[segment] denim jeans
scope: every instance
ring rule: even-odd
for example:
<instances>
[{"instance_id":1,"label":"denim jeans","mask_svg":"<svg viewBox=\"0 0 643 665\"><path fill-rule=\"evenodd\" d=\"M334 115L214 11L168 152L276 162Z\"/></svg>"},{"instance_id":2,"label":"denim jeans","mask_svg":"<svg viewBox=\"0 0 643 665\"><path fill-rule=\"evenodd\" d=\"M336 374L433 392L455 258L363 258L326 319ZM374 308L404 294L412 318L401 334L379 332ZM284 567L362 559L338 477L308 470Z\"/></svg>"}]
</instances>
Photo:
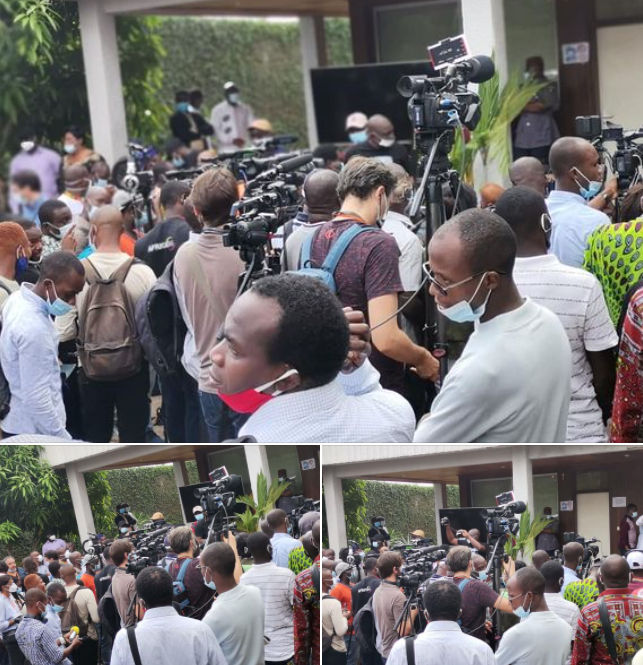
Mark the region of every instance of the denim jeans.
<instances>
[{"instance_id":1,"label":"denim jeans","mask_svg":"<svg viewBox=\"0 0 643 665\"><path fill-rule=\"evenodd\" d=\"M217 443L229 439L233 439L238 437L238 432L249 417L249 414L241 414L231 410L216 394L199 391L202 411L208 433L208 438L210 443Z\"/></svg>"},{"instance_id":2,"label":"denim jeans","mask_svg":"<svg viewBox=\"0 0 643 665\"><path fill-rule=\"evenodd\" d=\"M181 368L176 374L165 377L159 377L163 402L163 418L166 441L170 443L202 443L207 441L205 428L197 382Z\"/></svg>"}]
</instances>

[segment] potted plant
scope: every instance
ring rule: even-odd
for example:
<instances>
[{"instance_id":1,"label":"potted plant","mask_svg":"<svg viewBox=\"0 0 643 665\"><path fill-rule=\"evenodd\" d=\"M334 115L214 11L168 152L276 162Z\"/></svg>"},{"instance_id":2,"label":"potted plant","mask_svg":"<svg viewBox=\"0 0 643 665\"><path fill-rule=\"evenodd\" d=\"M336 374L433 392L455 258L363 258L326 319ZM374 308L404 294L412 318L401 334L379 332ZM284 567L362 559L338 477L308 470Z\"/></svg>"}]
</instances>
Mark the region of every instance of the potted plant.
<instances>
[{"instance_id":1,"label":"potted plant","mask_svg":"<svg viewBox=\"0 0 643 665\"><path fill-rule=\"evenodd\" d=\"M241 496L237 498L237 502L247 505L245 512L237 516L236 522L238 530L243 532L252 533L258 530L260 520L265 517L267 513L274 509L276 502L290 486L290 482L280 482L276 477L272 482L269 488L264 474L260 472L257 477L257 495L256 499L251 495Z\"/></svg>"}]
</instances>

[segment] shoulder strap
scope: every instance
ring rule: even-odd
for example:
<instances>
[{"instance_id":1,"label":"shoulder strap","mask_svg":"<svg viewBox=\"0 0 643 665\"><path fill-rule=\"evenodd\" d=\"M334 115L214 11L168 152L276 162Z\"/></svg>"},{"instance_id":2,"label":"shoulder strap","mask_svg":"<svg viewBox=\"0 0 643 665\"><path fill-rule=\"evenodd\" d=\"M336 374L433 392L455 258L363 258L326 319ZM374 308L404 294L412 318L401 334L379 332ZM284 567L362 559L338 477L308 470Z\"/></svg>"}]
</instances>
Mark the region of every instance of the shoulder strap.
<instances>
[{"instance_id":1,"label":"shoulder strap","mask_svg":"<svg viewBox=\"0 0 643 665\"><path fill-rule=\"evenodd\" d=\"M141 659L135 634L135 628L136 627L132 626L127 629L127 635L131 652L132 654L135 665L142 665Z\"/></svg>"},{"instance_id":2,"label":"shoulder strap","mask_svg":"<svg viewBox=\"0 0 643 665\"><path fill-rule=\"evenodd\" d=\"M317 237L319 233L320 229L316 229L313 233L307 234L307 235L302 245L299 262L299 268L305 268L310 267L312 246L314 241Z\"/></svg>"},{"instance_id":3,"label":"shoulder strap","mask_svg":"<svg viewBox=\"0 0 643 665\"><path fill-rule=\"evenodd\" d=\"M111 276L111 280L117 281L124 282L132 266L136 260L135 258L130 258L119 267Z\"/></svg>"},{"instance_id":4,"label":"shoulder strap","mask_svg":"<svg viewBox=\"0 0 643 665\"><path fill-rule=\"evenodd\" d=\"M322 269L326 270L333 274L342 256L350 244L356 236L363 232L372 231L377 230L375 229L361 226L356 223L341 233L341 234L332 247L325 259L322 265Z\"/></svg>"},{"instance_id":5,"label":"shoulder strap","mask_svg":"<svg viewBox=\"0 0 643 665\"><path fill-rule=\"evenodd\" d=\"M415 665L415 657L414 642L417 636L418 635L410 636L405 638L406 655L407 665Z\"/></svg>"},{"instance_id":6,"label":"shoulder strap","mask_svg":"<svg viewBox=\"0 0 643 665\"><path fill-rule=\"evenodd\" d=\"M182 583L185 577L187 570L188 567L192 559L186 558L182 564L177 577L177 582Z\"/></svg>"},{"instance_id":7,"label":"shoulder strap","mask_svg":"<svg viewBox=\"0 0 643 665\"><path fill-rule=\"evenodd\" d=\"M82 260L86 273L85 277L87 282L92 283L93 281L102 279L102 277L94 265L89 258L87 258Z\"/></svg>"},{"instance_id":8,"label":"shoulder strap","mask_svg":"<svg viewBox=\"0 0 643 665\"><path fill-rule=\"evenodd\" d=\"M12 292L10 290L1 280L0 282L0 289L4 290L8 295L11 295Z\"/></svg>"},{"instance_id":9,"label":"shoulder strap","mask_svg":"<svg viewBox=\"0 0 643 665\"><path fill-rule=\"evenodd\" d=\"M610 622L608 609L603 599L601 598L598 603L599 615L606 643L611 659L615 665L619 665L619 662L614 637Z\"/></svg>"},{"instance_id":10,"label":"shoulder strap","mask_svg":"<svg viewBox=\"0 0 643 665\"><path fill-rule=\"evenodd\" d=\"M464 578L458 582L458 587L460 590L462 592L466 586L471 580L471 578Z\"/></svg>"}]
</instances>

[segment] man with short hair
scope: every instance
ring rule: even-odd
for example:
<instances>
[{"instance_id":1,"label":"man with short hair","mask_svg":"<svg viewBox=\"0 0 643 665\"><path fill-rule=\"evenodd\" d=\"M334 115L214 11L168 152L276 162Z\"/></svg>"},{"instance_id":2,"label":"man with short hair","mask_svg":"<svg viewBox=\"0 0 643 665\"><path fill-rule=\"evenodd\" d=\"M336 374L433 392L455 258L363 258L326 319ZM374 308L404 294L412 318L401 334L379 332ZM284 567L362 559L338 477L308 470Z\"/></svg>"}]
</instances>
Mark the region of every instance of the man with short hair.
<instances>
[{"instance_id":1,"label":"man with short hair","mask_svg":"<svg viewBox=\"0 0 643 665\"><path fill-rule=\"evenodd\" d=\"M548 254L550 222L545 198L528 187L514 187L506 191L496 204L496 213L510 225L517 237L517 253L513 275L520 294L553 312L563 325L571 347L573 371L571 379L571 398L567 424L566 443L607 442L605 423L611 414L615 375L615 350L618 344L618 336L610 318L601 287L595 277L584 270L563 264L552 254Z\"/></svg>"},{"instance_id":2,"label":"man with short hair","mask_svg":"<svg viewBox=\"0 0 643 665\"><path fill-rule=\"evenodd\" d=\"M48 603L46 593L37 587L28 591L25 597L27 611L24 619L18 626L15 633L15 640L28 661L32 665L72 665L68 658L71 654L81 648L82 642L78 636L65 648L56 644L56 638L42 618Z\"/></svg>"},{"instance_id":3,"label":"man with short hair","mask_svg":"<svg viewBox=\"0 0 643 665\"><path fill-rule=\"evenodd\" d=\"M600 574L603 590L595 601L582 608L576 630L572 654L572 665L600 665L629 660L638 649L638 643L641 638L641 629L640 622L643 615L643 598L632 594L628 588L631 573L626 559L619 555L609 555L600 565ZM605 629L600 615L602 605L607 609L608 627L613 636L615 654L612 657L606 638Z\"/></svg>"},{"instance_id":4,"label":"man with short hair","mask_svg":"<svg viewBox=\"0 0 643 665\"><path fill-rule=\"evenodd\" d=\"M405 365L413 366L422 379L437 380L439 363L428 350L413 343L399 326L396 313L399 307L399 294L404 291L399 269L399 249L395 239L377 227L386 219L391 193L395 183L394 177L388 167L375 160L358 156L350 161L340 175L337 191L341 204L339 213L314 233L310 250L310 268L320 268L344 233L360 232L352 240L338 261L334 274L337 296L343 305L363 312L372 330L373 350L371 361L380 374L382 386L404 395L406 391L405 380ZM306 260L307 244L302 247L302 262Z\"/></svg>"},{"instance_id":5,"label":"man with short hair","mask_svg":"<svg viewBox=\"0 0 643 665\"><path fill-rule=\"evenodd\" d=\"M38 574L48 576L49 572L44 562L44 558L42 554L36 550L31 552L30 555L31 558L36 565Z\"/></svg>"},{"instance_id":6,"label":"man with short hair","mask_svg":"<svg viewBox=\"0 0 643 665\"><path fill-rule=\"evenodd\" d=\"M473 563L471 550L467 547L459 545L451 548L448 553L446 561L448 568L453 575L453 581L458 587L462 594L462 608L461 623L462 627L467 633L481 640L485 640L485 621L487 608L494 609L509 613L513 611L509 601L500 595L492 588L483 582L472 578Z\"/></svg>"},{"instance_id":7,"label":"man with short hair","mask_svg":"<svg viewBox=\"0 0 643 665\"><path fill-rule=\"evenodd\" d=\"M533 568L528 566L517 571L507 582L507 593L515 614L521 618L521 622L513 626L504 632L495 657L496 665L563 665L569 656L573 637L573 631L570 625L549 608L545 599L545 580L542 574Z\"/></svg>"},{"instance_id":8,"label":"man with short hair","mask_svg":"<svg viewBox=\"0 0 643 665\"><path fill-rule=\"evenodd\" d=\"M563 569L564 575L563 583L561 589L561 594L564 594L566 587L571 583L579 581L577 573L582 562L584 550L583 545L577 542L569 542L564 545L562 550L564 565Z\"/></svg>"},{"instance_id":9,"label":"man with short hair","mask_svg":"<svg viewBox=\"0 0 643 665\"><path fill-rule=\"evenodd\" d=\"M132 552L133 547L129 540L119 539L111 543L110 552L113 563L116 567L111 581L112 593L121 621L121 628L134 625L136 618L132 604L132 600L136 593L136 580L134 576L126 572L128 561L128 556Z\"/></svg>"},{"instance_id":10,"label":"man with short hair","mask_svg":"<svg viewBox=\"0 0 643 665\"><path fill-rule=\"evenodd\" d=\"M563 442L565 438L570 396L571 352L562 324L553 313L528 299L523 299L513 278L517 239L506 221L493 212L471 208L450 219L433 234L428 248L429 260L425 267L431 285L429 290L441 314L456 322L479 322L461 354L447 375L428 415L420 423L415 435L415 442Z\"/></svg>"},{"instance_id":11,"label":"man with short hair","mask_svg":"<svg viewBox=\"0 0 643 665\"><path fill-rule=\"evenodd\" d=\"M626 508L626 513L623 517L619 525L619 540L618 545L622 555L626 555L629 550L636 549L637 545L637 530L636 519L638 515L637 505L633 503L629 503Z\"/></svg>"},{"instance_id":12,"label":"man with short hair","mask_svg":"<svg viewBox=\"0 0 643 665\"><path fill-rule=\"evenodd\" d=\"M136 665L130 643L130 632L133 632L133 637L140 656L140 662L158 665L175 665L182 662L191 665L229 665L225 658L216 637L210 629L200 621L193 618L180 616L173 607L173 589L171 576L162 568L151 566L141 571L136 580L136 592L138 599L138 615L142 618L136 626L129 629L123 627L115 636L110 665Z\"/></svg>"},{"instance_id":13,"label":"man with short hair","mask_svg":"<svg viewBox=\"0 0 643 665\"><path fill-rule=\"evenodd\" d=\"M80 619L87 624L87 633L74 659L75 665L94 665L97 659L98 637L96 626L100 621L98 614L96 598L92 590L78 584L76 568L70 564L61 566L60 573L70 603L75 603Z\"/></svg>"},{"instance_id":14,"label":"man with short hair","mask_svg":"<svg viewBox=\"0 0 643 665\"><path fill-rule=\"evenodd\" d=\"M167 265L171 262L180 246L189 239L190 228L186 222L184 210L185 200L190 195L190 188L184 181L169 181L163 185L160 195L160 204L162 220L158 223L144 236L136 241L135 256L149 265L157 277L161 276Z\"/></svg>"},{"instance_id":15,"label":"man with short hair","mask_svg":"<svg viewBox=\"0 0 643 665\"><path fill-rule=\"evenodd\" d=\"M91 183L90 173L87 167L82 164L77 164L68 166L63 169L63 178L65 190L57 199L66 204L72 212L72 215L88 216L89 206L86 199L87 192Z\"/></svg>"},{"instance_id":16,"label":"man with short hair","mask_svg":"<svg viewBox=\"0 0 643 665\"><path fill-rule=\"evenodd\" d=\"M16 274L16 280L20 285L24 282L35 284L38 280L40 272L40 266L42 258L42 231L36 222L19 219L15 222L21 226L25 233L29 242L30 252L27 269Z\"/></svg>"},{"instance_id":17,"label":"man with short hair","mask_svg":"<svg viewBox=\"0 0 643 665\"><path fill-rule=\"evenodd\" d=\"M38 215L38 211L46 199L42 193L40 179L37 173L29 170L15 172L11 177L11 191L12 199L18 202L18 214L26 220L34 222L40 227L40 221Z\"/></svg>"},{"instance_id":18,"label":"man with short hair","mask_svg":"<svg viewBox=\"0 0 643 665\"><path fill-rule=\"evenodd\" d=\"M0 311L2 310L10 295L19 289L18 279L22 277L22 273L28 268L28 261L30 254L30 247L28 239L24 231L20 225L14 222L0 222Z\"/></svg>"},{"instance_id":19,"label":"man with short hair","mask_svg":"<svg viewBox=\"0 0 643 665\"><path fill-rule=\"evenodd\" d=\"M213 134L214 129L192 105L190 102L190 93L185 90L175 92L175 113L170 117L169 122L170 128L173 136L181 140L183 144L192 150L203 150L207 148L205 137Z\"/></svg>"},{"instance_id":20,"label":"man with short hair","mask_svg":"<svg viewBox=\"0 0 643 665\"><path fill-rule=\"evenodd\" d=\"M221 340L211 351L213 381L218 387L219 395L231 408L253 414L239 432L240 436L252 435L258 442L375 442L410 441L415 421L410 404L398 394L381 389L378 374L366 359L369 349L368 330L361 312L343 312L339 301L320 280L303 275L288 273L259 280L231 306L220 334Z\"/></svg>"},{"instance_id":21,"label":"man with short hair","mask_svg":"<svg viewBox=\"0 0 643 665\"><path fill-rule=\"evenodd\" d=\"M544 164L536 157L528 156L517 158L510 166L509 177L513 186L524 186L532 189L543 196L547 196L547 189L548 183Z\"/></svg>"},{"instance_id":22,"label":"man with short hair","mask_svg":"<svg viewBox=\"0 0 643 665\"><path fill-rule=\"evenodd\" d=\"M85 334L85 338L79 340L79 345L85 345L89 338L95 339L97 331L85 329L87 320L78 320L88 316L84 306L91 284L114 277L121 280L133 312L137 302L156 280L154 273L147 265L136 262L120 250L119 239L123 226L123 215L112 205L101 207L92 218L90 235L97 250L90 257L84 260L86 284L78 296L75 308L55 322L61 341L67 341ZM113 438L115 409L120 443L146 441L145 434L149 419L149 369L146 362L142 360L139 371L125 378L99 379L88 377L80 363L78 378L81 400L85 440L93 442L108 442ZM109 331L101 331L101 343L109 343Z\"/></svg>"},{"instance_id":23,"label":"man with short hair","mask_svg":"<svg viewBox=\"0 0 643 665\"><path fill-rule=\"evenodd\" d=\"M549 553L544 550L540 549L535 551L532 555L532 564L537 570L541 570L543 565L551 560ZM562 570L561 573L562 576Z\"/></svg>"},{"instance_id":24,"label":"man with short hair","mask_svg":"<svg viewBox=\"0 0 643 665\"><path fill-rule=\"evenodd\" d=\"M238 565L236 553L228 543L218 542L206 547L199 557L205 585L217 590L217 599L203 619L203 623L209 627L217 638L228 664L243 665L264 665L264 609L260 590L254 586L236 583L234 572Z\"/></svg>"},{"instance_id":25,"label":"man with short hair","mask_svg":"<svg viewBox=\"0 0 643 665\"><path fill-rule=\"evenodd\" d=\"M381 584L381 580L377 566L377 557L370 556L365 558L364 565L364 569L365 577L359 582L352 587L351 591L352 599L351 607L354 616L364 606L373 595L375 591Z\"/></svg>"},{"instance_id":26,"label":"man with short hair","mask_svg":"<svg viewBox=\"0 0 643 665\"><path fill-rule=\"evenodd\" d=\"M345 130L352 145L356 145L362 143L368 139L368 134L367 130L368 118L364 113L358 111L349 114L346 119L345 124Z\"/></svg>"},{"instance_id":27,"label":"man with short hair","mask_svg":"<svg viewBox=\"0 0 643 665\"><path fill-rule=\"evenodd\" d=\"M555 141L551 148L549 159L551 169L556 180L556 189L550 193L546 203L552 220L551 251L564 264L577 267L582 267L588 238L595 228L611 222L605 213L588 204L594 199L605 207L617 192L608 189L599 196L602 186L603 169L598 152L590 142L578 137L563 137Z\"/></svg>"},{"instance_id":28,"label":"man with short hair","mask_svg":"<svg viewBox=\"0 0 643 665\"><path fill-rule=\"evenodd\" d=\"M39 211L40 226L43 232L42 241L42 254L43 258L52 253L61 249L61 244L64 236L69 232L68 229L72 219L72 213L69 207L62 201L55 199L49 199L42 204Z\"/></svg>"},{"instance_id":29,"label":"man with short hair","mask_svg":"<svg viewBox=\"0 0 643 665\"><path fill-rule=\"evenodd\" d=\"M483 209L493 209L496 203L505 190L502 186L496 183L487 183L481 187L479 199L480 197L479 207Z\"/></svg>"},{"instance_id":30,"label":"man with short hair","mask_svg":"<svg viewBox=\"0 0 643 665\"><path fill-rule=\"evenodd\" d=\"M293 594L295 575L289 570L279 567L271 560L270 539L263 532L256 532L249 535L247 543L254 565L241 576L240 583L255 586L260 590L264 609L264 633L269 642L265 645L265 665L281 665L292 660L294 652L293 608Z\"/></svg>"},{"instance_id":31,"label":"man with short hair","mask_svg":"<svg viewBox=\"0 0 643 665\"><path fill-rule=\"evenodd\" d=\"M442 665L446 663L461 665L494 665L493 651L486 643L463 632L458 624L461 612L462 598L461 593L455 585L448 581L438 581L427 586L423 593L423 602L427 625L424 631L412 640L416 665ZM408 665L406 646L406 640L399 640L394 646L387 660L387 665Z\"/></svg>"},{"instance_id":32,"label":"man with short hair","mask_svg":"<svg viewBox=\"0 0 643 665\"><path fill-rule=\"evenodd\" d=\"M254 112L250 106L242 102L239 87L232 81L228 81L223 85L224 100L212 108L210 122L214 129L217 146L219 153L233 152L246 146L250 140L248 129L254 120Z\"/></svg>"},{"instance_id":33,"label":"man with short hair","mask_svg":"<svg viewBox=\"0 0 643 665\"><path fill-rule=\"evenodd\" d=\"M95 573L94 582L98 602L110 586L116 567L111 558L111 545L106 545L102 553L102 558L106 564L102 568Z\"/></svg>"},{"instance_id":34,"label":"man with short hair","mask_svg":"<svg viewBox=\"0 0 643 665\"><path fill-rule=\"evenodd\" d=\"M368 118L365 128L366 138L362 141L349 147L345 154L345 161L349 162L352 157L359 156L376 159L385 164L397 163L410 173L414 172L412 161L407 149L403 144L396 142L395 129L390 119L381 114L375 114Z\"/></svg>"},{"instance_id":35,"label":"man with short hair","mask_svg":"<svg viewBox=\"0 0 643 665\"><path fill-rule=\"evenodd\" d=\"M267 523L274 533L270 540L272 548L272 561L278 566L284 568L288 568L288 557L290 552L300 546L300 541L295 539L288 533L289 523L288 517L284 511L280 509L273 509L266 515Z\"/></svg>"},{"instance_id":36,"label":"man with short hair","mask_svg":"<svg viewBox=\"0 0 643 665\"><path fill-rule=\"evenodd\" d=\"M563 566L556 560L547 560L540 566L539 571L545 579L545 592L544 597L548 608L569 624L571 628L575 629L580 615L578 606L562 597L561 590L564 579L564 575ZM532 562L534 558L532 555Z\"/></svg>"},{"instance_id":37,"label":"man with short hair","mask_svg":"<svg viewBox=\"0 0 643 665\"><path fill-rule=\"evenodd\" d=\"M2 329L0 336L0 361L11 392L11 405L9 413L2 422L2 430L5 437L11 434L43 434L67 439L71 438L66 429L66 415L63 402L58 354L58 338L50 316L60 316L73 307L76 297L84 286L84 270L82 264L71 253L58 252L43 258L39 280L35 285L25 284L11 297L4 307Z\"/></svg>"}]
</instances>

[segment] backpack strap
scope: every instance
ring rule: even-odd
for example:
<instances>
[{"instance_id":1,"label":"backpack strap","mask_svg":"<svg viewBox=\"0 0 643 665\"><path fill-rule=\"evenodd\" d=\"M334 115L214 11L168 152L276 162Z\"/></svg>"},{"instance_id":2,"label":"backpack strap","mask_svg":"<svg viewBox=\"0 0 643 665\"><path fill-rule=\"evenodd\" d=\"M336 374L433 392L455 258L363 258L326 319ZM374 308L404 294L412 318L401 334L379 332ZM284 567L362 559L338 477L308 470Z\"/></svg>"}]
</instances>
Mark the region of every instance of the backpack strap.
<instances>
[{"instance_id":1,"label":"backpack strap","mask_svg":"<svg viewBox=\"0 0 643 665\"><path fill-rule=\"evenodd\" d=\"M132 626L127 629L127 635L130 648L133 658L135 665L142 665L141 659L135 634L135 628L136 627Z\"/></svg>"},{"instance_id":2,"label":"backpack strap","mask_svg":"<svg viewBox=\"0 0 643 665\"><path fill-rule=\"evenodd\" d=\"M302 245L300 253L299 266L300 269L310 267L312 246L314 241L319 233L320 229L316 229L313 233L307 235Z\"/></svg>"},{"instance_id":3,"label":"backpack strap","mask_svg":"<svg viewBox=\"0 0 643 665\"><path fill-rule=\"evenodd\" d=\"M319 567L314 561L311 567L311 577L316 594L319 595L320 591L320 572Z\"/></svg>"},{"instance_id":4,"label":"backpack strap","mask_svg":"<svg viewBox=\"0 0 643 665\"><path fill-rule=\"evenodd\" d=\"M322 269L327 271L334 275L334 273L340 260L350 244L356 236L363 232L374 231L378 229L365 227L355 223L341 234L332 247L325 259L321 267Z\"/></svg>"},{"instance_id":5,"label":"backpack strap","mask_svg":"<svg viewBox=\"0 0 643 665\"><path fill-rule=\"evenodd\" d=\"M412 635L414 636L409 636L405 638L405 642L406 654L407 665L415 665L415 656L414 643L417 635Z\"/></svg>"},{"instance_id":6,"label":"backpack strap","mask_svg":"<svg viewBox=\"0 0 643 665\"><path fill-rule=\"evenodd\" d=\"M110 279L114 281L124 282L132 266L135 262L135 258L131 258L125 262L112 274Z\"/></svg>"},{"instance_id":7,"label":"backpack strap","mask_svg":"<svg viewBox=\"0 0 643 665\"><path fill-rule=\"evenodd\" d=\"M90 284L103 279L97 269L88 257L81 261L85 269L85 280Z\"/></svg>"},{"instance_id":8,"label":"backpack strap","mask_svg":"<svg viewBox=\"0 0 643 665\"><path fill-rule=\"evenodd\" d=\"M458 588L462 593L464 589L471 580L471 578L462 578L458 583Z\"/></svg>"},{"instance_id":9,"label":"backpack strap","mask_svg":"<svg viewBox=\"0 0 643 665\"><path fill-rule=\"evenodd\" d=\"M599 615L602 628L606 643L611 659L615 665L619 665L619 661L618 657L613 633L609 617L608 609L603 599L601 598L598 603Z\"/></svg>"},{"instance_id":10,"label":"backpack strap","mask_svg":"<svg viewBox=\"0 0 643 665\"><path fill-rule=\"evenodd\" d=\"M7 293L9 295L11 295L12 292L10 291L9 287L5 285L1 280L0 283L0 289L1 289Z\"/></svg>"},{"instance_id":11,"label":"backpack strap","mask_svg":"<svg viewBox=\"0 0 643 665\"><path fill-rule=\"evenodd\" d=\"M176 581L182 584L186 574L187 570L188 567L192 559L186 558L182 564L178 574L177 577Z\"/></svg>"}]
</instances>

